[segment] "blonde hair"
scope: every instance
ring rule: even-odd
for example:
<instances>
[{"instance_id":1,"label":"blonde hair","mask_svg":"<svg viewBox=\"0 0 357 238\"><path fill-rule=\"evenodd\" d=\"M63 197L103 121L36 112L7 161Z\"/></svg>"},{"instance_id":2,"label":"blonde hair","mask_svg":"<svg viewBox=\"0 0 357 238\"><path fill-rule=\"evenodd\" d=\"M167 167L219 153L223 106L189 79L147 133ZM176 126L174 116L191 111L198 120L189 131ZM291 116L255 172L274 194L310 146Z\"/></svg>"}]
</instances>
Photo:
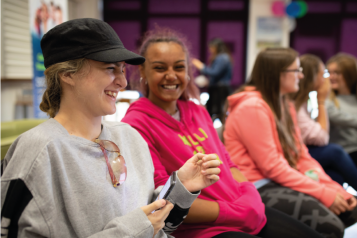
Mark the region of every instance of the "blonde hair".
<instances>
[{"instance_id":1,"label":"blonde hair","mask_svg":"<svg viewBox=\"0 0 357 238\"><path fill-rule=\"evenodd\" d=\"M74 74L80 72L87 63L87 59L83 58L79 59L71 60L67 61L58 63L52 65L44 71L45 76L46 86L47 86L42 98L42 101L40 105L40 109L48 114L52 119L58 113L60 106L62 93L62 89L60 79L60 75L66 73Z\"/></svg>"},{"instance_id":2,"label":"blonde hair","mask_svg":"<svg viewBox=\"0 0 357 238\"><path fill-rule=\"evenodd\" d=\"M357 63L357 62L356 58L352 55L345 53L337 53L339 54L335 55L328 60L327 65L328 65L332 63L336 63L341 71L341 75L342 74L346 84L351 93L351 94L355 94L357 98ZM332 93L330 95L330 99L334 102L335 106L339 108L339 104L336 96L337 96L338 92L332 89Z\"/></svg>"}]
</instances>

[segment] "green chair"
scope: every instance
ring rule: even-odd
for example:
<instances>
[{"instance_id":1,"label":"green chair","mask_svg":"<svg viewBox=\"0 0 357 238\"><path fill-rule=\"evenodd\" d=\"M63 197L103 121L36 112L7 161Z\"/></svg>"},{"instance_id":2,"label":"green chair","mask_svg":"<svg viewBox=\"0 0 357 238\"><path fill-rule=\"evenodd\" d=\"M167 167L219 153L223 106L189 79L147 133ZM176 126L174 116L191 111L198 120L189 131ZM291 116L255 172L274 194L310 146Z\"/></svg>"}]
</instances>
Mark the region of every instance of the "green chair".
<instances>
[{"instance_id":1,"label":"green chair","mask_svg":"<svg viewBox=\"0 0 357 238\"><path fill-rule=\"evenodd\" d=\"M19 135L36 126L47 120L48 119L26 119L22 120L18 120L7 122L2 122L1 125L1 160L4 158L9 148Z\"/></svg>"}]
</instances>

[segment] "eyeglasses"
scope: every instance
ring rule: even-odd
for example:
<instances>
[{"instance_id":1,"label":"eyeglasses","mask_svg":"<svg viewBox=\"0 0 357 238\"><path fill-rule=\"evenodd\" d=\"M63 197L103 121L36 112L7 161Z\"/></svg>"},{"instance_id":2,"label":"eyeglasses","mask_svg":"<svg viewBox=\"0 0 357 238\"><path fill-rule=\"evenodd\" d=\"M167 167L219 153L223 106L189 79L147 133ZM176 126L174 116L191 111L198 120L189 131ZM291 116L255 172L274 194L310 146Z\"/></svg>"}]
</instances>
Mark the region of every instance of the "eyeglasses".
<instances>
[{"instance_id":1,"label":"eyeglasses","mask_svg":"<svg viewBox=\"0 0 357 238\"><path fill-rule=\"evenodd\" d=\"M295 69L285 70L282 72L291 72L302 73L303 72L303 68L301 67L297 68L299 69Z\"/></svg>"},{"instance_id":2,"label":"eyeglasses","mask_svg":"<svg viewBox=\"0 0 357 238\"><path fill-rule=\"evenodd\" d=\"M125 161L124 157L120 154L120 150L118 146L113 142L108 140L104 140L96 139L94 142L100 145L100 147L105 157L108 169L113 186L116 187L123 183L126 179L127 175L127 170ZM118 153L115 159L109 162L108 156L106 151ZM118 180L117 178L119 178L119 182Z\"/></svg>"},{"instance_id":3,"label":"eyeglasses","mask_svg":"<svg viewBox=\"0 0 357 238\"><path fill-rule=\"evenodd\" d=\"M339 75L342 73L339 71L328 71L330 75L334 74Z\"/></svg>"}]
</instances>

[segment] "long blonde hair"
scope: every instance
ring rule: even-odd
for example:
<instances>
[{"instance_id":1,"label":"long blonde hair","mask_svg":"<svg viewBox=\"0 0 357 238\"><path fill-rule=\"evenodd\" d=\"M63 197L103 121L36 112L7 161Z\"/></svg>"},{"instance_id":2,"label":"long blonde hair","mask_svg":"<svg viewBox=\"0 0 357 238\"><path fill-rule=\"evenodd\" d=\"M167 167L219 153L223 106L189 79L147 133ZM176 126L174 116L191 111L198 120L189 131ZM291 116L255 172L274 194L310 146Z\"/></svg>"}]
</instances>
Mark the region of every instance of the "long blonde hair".
<instances>
[{"instance_id":1,"label":"long blonde hair","mask_svg":"<svg viewBox=\"0 0 357 238\"><path fill-rule=\"evenodd\" d=\"M79 59L71 60L67 61L58 63L52 65L44 71L45 76L46 86L47 86L42 98L42 101L40 105L40 109L48 114L52 119L56 115L59 110L61 101L62 92L62 88L60 80L60 74L67 73L75 74L79 72L87 63L87 59L83 58Z\"/></svg>"}]
</instances>

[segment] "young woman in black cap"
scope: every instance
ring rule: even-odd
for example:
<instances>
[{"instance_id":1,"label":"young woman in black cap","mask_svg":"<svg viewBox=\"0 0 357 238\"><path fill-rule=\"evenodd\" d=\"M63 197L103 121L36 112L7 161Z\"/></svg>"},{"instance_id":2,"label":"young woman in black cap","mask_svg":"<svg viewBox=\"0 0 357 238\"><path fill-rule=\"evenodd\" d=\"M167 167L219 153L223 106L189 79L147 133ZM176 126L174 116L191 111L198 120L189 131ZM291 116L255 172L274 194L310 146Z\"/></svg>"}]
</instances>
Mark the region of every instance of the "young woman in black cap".
<instances>
[{"instance_id":1,"label":"young woman in black cap","mask_svg":"<svg viewBox=\"0 0 357 238\"><path fill-rule=\"evenodd\" d=\"M23 134L13 143L4 160L4 171L1 181L1 196L2 206L1 219L1 237L157 237L167 237L162 228L170 230L180 224L200 190L216 182L219 178L219 162L214 155L197 154L187 161L171 178L177 177L176 184L167 199L169 203L161 199L152 203L161 188L155 190L153 178L154 169L147 145L140 135L128 125L123 123L110 123L102 121L102 116L114 113L116 96L127 84L123 71L125 64L142 64L146 59L125 49L115 32L110 26L102 21L93 19L76 19L57 26L44 35L41 44L46 69L45 73L47 85L40 108L52 117L44 123Z\"/></svg>"}]
</instances>

